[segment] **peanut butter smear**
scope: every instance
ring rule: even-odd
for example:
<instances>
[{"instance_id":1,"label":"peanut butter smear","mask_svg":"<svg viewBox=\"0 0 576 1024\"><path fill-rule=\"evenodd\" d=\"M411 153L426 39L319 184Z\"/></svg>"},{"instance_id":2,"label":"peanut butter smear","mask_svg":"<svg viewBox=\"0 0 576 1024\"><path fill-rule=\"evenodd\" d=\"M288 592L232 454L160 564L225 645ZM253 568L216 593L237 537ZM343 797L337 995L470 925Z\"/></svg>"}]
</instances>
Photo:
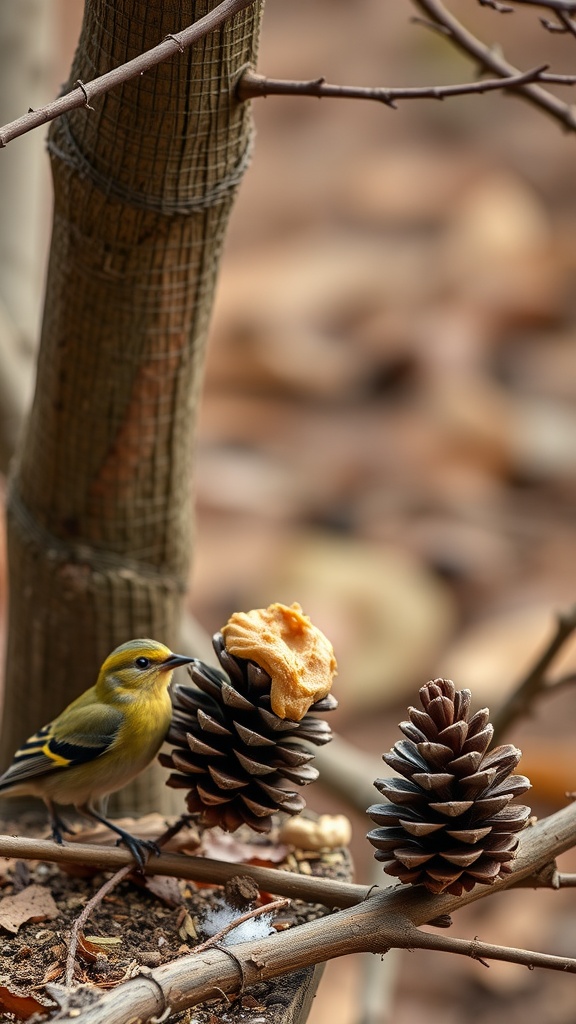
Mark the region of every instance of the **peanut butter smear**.
<instances>
[{"instance_id":1,"label":"peanut butter smear","mask_svg":"<svg viewBox=\"0 0 576 1024\"><path fill-rule=\"evenodd\" d=\"M253 661L268 673L272 679L270 695L272 711L280 718L300 721L313 703L329 694L337 666L332 645L323 633L313 625L298 603L288 606L275 602L267 608L234 613L222 629L227 650L232 655Z\"/></svg>"}]
</instances>

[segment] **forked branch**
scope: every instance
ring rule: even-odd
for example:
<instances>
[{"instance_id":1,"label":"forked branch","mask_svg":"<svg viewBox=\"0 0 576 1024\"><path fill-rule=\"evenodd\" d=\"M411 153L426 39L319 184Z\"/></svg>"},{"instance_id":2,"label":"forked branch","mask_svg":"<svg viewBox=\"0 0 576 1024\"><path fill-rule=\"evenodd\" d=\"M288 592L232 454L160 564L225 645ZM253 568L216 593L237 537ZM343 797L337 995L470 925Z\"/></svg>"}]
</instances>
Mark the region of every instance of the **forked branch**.
<instances>
[{"instance_id":1,"label":"forked branch","mask_svg":"<svg viewBox=\"0 0 576 1024\"><path fill-rule=\"evenodd\" d=\"M193 953L140 977L135 978L100 996L78 990L72 996L51 985L49 992L64 1007L52 1020L69 1020L71 1006L80 1011L81 1024L127 1024L135 1019L147 1020L170 1010L174 1013L211 998L237 992L242 986L278 976L352 952L384 953L390 948L426 948L459 953L479 959L502 959L532 967L539 966L576 974L576 960L526 950L510 949L475 940L469 941L421 932L418 926L528 878L576 842L576 805L571 805L525 830L522 835L513 873L496 881L492 887L478 886L458 897L448 895L434 896L420 887L400 886L378 892L357 905L266 939L234 946L234 956L224 950L206 950L197 957Z\"/></svg>"},{"instance_id":2,"label":"forked branch","mask_svg":"<svg viewBox=\"0 0 576 1024\"><path fill-rule=\"evenodd\" d=\"M438 32L454 46L474 61L481 70L505 78L519 74L519 70L502 56L498 48L486 45L472 33L438 0L412 0L413 4L425 15L424 25ZM576 130L576 116L572 107L559 99L539 84L533 82L517 86L515 93L552 117L570 131Z\"/></svg>"}]
</instances>

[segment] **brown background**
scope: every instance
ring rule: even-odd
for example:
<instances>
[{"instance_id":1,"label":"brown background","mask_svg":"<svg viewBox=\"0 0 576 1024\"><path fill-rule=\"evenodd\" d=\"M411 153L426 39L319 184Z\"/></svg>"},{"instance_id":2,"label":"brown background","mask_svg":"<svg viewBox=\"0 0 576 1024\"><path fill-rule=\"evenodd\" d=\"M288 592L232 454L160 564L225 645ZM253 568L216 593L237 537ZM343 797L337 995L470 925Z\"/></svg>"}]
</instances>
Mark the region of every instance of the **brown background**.
<instances>
[{"instance_id":1,"label":"brown background","mask_svg":"<svg viewBox=\"0 0 576 1024\"><path fill-rule=\"evenodd\" d=\"M254 161L240 192L228 239L214 319L197 451L198 549L190 590L189 607L208 631L219 629L232 610L297 599L333 641L339 662L337 729L375 759L397 739L396 724L426 679L443 673L472 688L477 705L496 704L533 658L551 629L553 612L574 601L576 457L576 347L574 338L576 241L575 138L516 99L495 94L445 102L405 102L395 112L377 104L274 97L254 103L258 134ZM259 68L269 75L373 85L415 85L469 80L475 70L434 34L412 23L410 1L268 0ZM549 1024L573 1020L574 981L507 965L483 966L436 953L399 957L392 993L395 1024L539 1019ZM568 893L522 893L484 902L456 920L454 933L562 953L574 950L573 897ZM573 750L574 693L565 689L510 735L525 750L522 768L534 781L534 805L541 814L562 805L565 791L576 789ZM462 0L451 7L488 43L500 39L508 57L524 68L552 60L557 70L573 71L576 41L543 32L534 11L502 16ZM359 958L333 964L313 1009L311 1022L355 1023L365 978ZM64 81L81 14L81 3L63 0L57 11L54 82ZM372 869L363 816L352 811L358 880L369 880ZM318 785L307 800L316 810L339 810L339 803ZM576 645L569 645L562 666L575 668Z\"/></svg>"}]
</instances>

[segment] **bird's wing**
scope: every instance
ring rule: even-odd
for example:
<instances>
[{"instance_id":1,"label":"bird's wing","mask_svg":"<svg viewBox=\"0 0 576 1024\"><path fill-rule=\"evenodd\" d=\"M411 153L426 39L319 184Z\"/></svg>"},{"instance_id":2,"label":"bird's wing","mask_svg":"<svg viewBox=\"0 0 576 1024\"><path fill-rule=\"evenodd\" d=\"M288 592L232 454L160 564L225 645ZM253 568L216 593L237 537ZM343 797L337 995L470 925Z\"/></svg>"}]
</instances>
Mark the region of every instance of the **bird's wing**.
<instances>
[{"instance_id":1,"label":"bird's wing","mask_svg":"<svg viewBox=\"0 0 576 1024\"><path fill-rule=\"evenodd\" d=\"M71 767L91 761L103 754L110 748L116 739L124 717L118 709L96 703L86 707L70 708L58 719L44 727L26 741L14 756L12 764L0 778L0 790L44 775L57 769Z\"/></svg>"}]
</instances>

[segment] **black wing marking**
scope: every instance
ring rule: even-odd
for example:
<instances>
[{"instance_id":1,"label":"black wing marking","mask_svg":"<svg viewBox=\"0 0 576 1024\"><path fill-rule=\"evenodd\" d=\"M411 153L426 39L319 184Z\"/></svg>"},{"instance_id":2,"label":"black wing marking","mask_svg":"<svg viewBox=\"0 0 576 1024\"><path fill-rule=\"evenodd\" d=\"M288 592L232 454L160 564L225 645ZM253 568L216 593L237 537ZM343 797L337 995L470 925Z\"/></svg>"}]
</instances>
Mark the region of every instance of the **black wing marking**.
<instances>
[{"instance_id":1,"label":"black wing marking","mask_svg":"<svg viewBox=\"0 0 576 1024\"><path fill-rule=\"evenodd\" d=\"M87 763L104 754L115 742L124 718L121 712L116 709L103 705L94 704L88 708L80 707L68 711L64 718L64 724L58 719L44 727L26 741L14 756L12 764L0 778L0 790L6 790L25 781L30 781L63 768L68 768Z\"/></svg>"}]
</instances>

